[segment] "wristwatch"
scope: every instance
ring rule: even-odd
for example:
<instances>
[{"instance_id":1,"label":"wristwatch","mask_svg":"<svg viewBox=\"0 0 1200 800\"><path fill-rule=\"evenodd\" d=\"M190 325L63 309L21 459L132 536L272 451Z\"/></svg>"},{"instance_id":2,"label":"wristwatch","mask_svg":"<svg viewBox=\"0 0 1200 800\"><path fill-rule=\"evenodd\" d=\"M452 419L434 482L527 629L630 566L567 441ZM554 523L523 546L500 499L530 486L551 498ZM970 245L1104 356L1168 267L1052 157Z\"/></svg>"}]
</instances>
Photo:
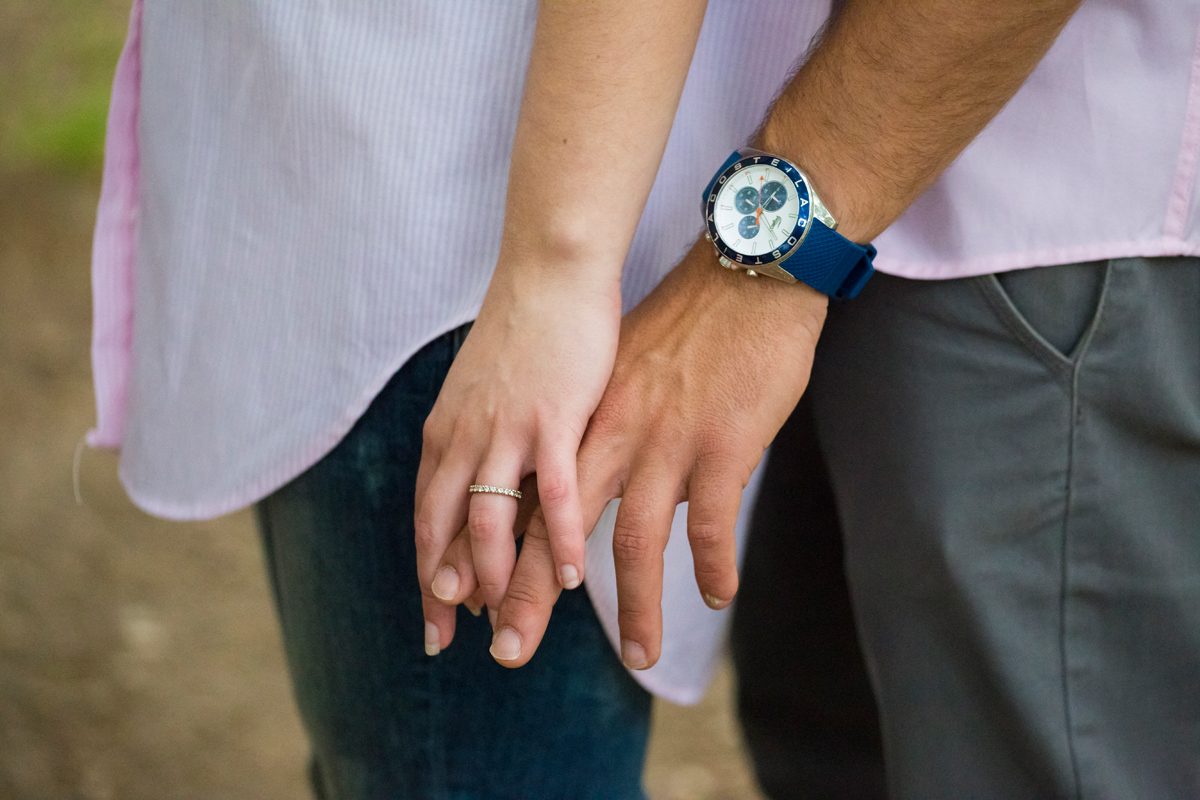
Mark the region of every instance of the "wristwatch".
<instances>
[{"instance_id":1,"label":"wristwatch","mask_svg":"<svg viewBox=\"0 0 1200 800\"><path fill-rule=\"evenodd\" d=\"M802 282L835 299L855 298L874 272L872 262L877 250L872 245L856 243L836 232L837 223L821 201L805 173L782 157L746 148L732 153L703 192L703 208L707 229L706 236L717 250L722 267L745 270L749 276L764 275L789 283Z\"/></svg>"}]
</instances>

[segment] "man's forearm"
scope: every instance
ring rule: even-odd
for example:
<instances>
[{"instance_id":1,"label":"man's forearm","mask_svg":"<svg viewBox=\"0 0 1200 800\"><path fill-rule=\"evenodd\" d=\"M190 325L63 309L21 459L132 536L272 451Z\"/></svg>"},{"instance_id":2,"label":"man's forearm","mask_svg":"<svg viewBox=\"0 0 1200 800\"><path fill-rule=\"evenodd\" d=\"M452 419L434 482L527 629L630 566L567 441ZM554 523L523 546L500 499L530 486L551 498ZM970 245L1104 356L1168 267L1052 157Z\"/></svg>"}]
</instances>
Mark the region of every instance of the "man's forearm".
<instances>
[{"instance_id":1,"label":"man's forearm","mask_svg":"<svg viewBox=\"0 0 1200 800\"><path fill-rule=\"evenodd\" d=\"M502 262L545 263L558 274L581 259L593 267L599 262L617 278L658 168L691 61L706 5L706 0L678 0L638 5L618 0L572 3L542 0L512 158Z\"/></svg>"},{"instance_id":2,"label":"man's forearm","mask_svg":"<svg viewBox=\"0 0 1200 800\"><path fill-rule=\"evenodd\" d=\"M924 191L1011 98L1056 38L1081 0L847 0L808 60L786 87L764 122L757 143L762 149L787 157L807 170L846 237L866 243L884 230Z\"/></svg>"}]
</instances>

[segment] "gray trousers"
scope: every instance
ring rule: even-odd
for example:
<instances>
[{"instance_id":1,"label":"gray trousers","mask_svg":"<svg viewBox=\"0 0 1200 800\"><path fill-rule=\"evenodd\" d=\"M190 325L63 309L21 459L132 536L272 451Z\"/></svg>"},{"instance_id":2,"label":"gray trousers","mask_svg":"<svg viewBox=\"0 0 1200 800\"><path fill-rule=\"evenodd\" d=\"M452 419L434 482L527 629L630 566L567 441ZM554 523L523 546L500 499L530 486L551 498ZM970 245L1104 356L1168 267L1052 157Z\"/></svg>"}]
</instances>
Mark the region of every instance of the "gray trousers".
<instances>
[{"instance_id":1,"label":"gray trousers","mask_svg":"<svg viewBox=\"0 0 1200 800\"><path fill-rule=\"evenodd\" d=\"M1117 260L942 282L916 282L879 275L857 301L831 309L807 396L773 451L750 543L734 633L741 713L759 776L771 797L890 797L905 798L1200 798L1200 259Z\"/></svg>"}]
</instances>

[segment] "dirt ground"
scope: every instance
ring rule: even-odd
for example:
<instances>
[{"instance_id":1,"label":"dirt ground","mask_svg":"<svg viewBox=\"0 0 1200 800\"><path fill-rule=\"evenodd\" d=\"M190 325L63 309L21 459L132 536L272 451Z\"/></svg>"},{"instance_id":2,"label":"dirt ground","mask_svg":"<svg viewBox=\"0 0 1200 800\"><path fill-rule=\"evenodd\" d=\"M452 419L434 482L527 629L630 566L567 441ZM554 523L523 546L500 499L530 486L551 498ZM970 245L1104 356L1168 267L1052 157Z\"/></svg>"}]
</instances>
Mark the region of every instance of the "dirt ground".
<instances>
[{"instance_id":1,"label":"dirt ground","mask_svg":"<svg viewBox=\"0 0 1200 800\"><path fill-rule=\"evenodd\" d=\"M89 237L98 189L95 156L104 103L95 99L110 77L124 25L125 0L68 1L6 0L0 11L0 99L11 109L0 117L0 339L0 800L167 800L201 798L264 800L306 797L301 775L306 748L291 700L256 540L246 513L203 524L170 524L146 517L130 505L117 481L113 454L84 452L80 472L83 505L76 505L72 489L72 455L93 419L87 332L90 324ZM731 713L729 677L724 674L698 709L658 706L645 784L654 800L756 799Z\"/></svg>"}]
</instances>

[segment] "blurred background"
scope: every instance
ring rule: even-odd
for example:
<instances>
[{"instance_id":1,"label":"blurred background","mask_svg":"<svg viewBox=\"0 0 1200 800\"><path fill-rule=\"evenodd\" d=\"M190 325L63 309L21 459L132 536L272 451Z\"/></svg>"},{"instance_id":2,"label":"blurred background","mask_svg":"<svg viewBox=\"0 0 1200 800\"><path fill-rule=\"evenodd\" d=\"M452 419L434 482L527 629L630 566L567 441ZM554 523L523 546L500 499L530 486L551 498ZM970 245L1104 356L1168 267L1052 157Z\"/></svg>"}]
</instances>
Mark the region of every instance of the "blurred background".
<instances>
[{"instance_id":1,"label":"blurred background","mask_svg":"<svg viewBox=\"0 0 1200 800\"><path fill-rule=\"evenodd\" d=\"M93 420L89 356L90 298L89 255L110 83L126 27L130 0L3 0L0 4L0 800L131 800L304 798L305 743L295 714L251 518L245 512L204 524L169 524L145 516L130 505L116 479L116 459L112 453L86 451L81 461L81 507L72 493L72 453ZM653 800L756 799L731 712L727 670L698 709L658 705L646 783Z\"/></svg>"}]
</instances>

